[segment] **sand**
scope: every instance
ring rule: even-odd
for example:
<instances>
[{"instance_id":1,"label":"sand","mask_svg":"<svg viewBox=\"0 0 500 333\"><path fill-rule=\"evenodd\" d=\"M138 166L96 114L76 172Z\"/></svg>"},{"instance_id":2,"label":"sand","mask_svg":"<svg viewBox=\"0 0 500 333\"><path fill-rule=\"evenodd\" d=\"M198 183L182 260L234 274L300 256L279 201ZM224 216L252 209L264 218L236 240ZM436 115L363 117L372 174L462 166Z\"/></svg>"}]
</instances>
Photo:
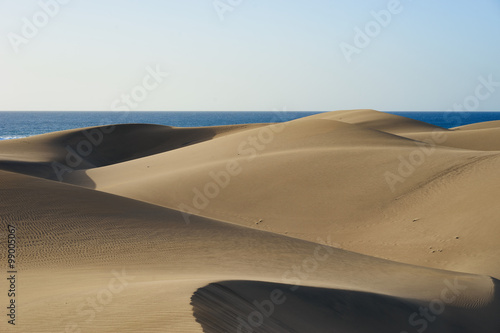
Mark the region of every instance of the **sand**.
<instances>
[{"instance_id":1,"label":"sand","mask_svg":"<svg viewBox=\"0 0 500 333\"><path fill-rule=\"evenodd\" d=\"M0 221L3 239L7 241L8 225L16 227L15 326L8 323L9 281L3 278L1 303L5 313L0 324L1 332L418 332L500 332L499 254L500 210L498 205L500 166L500 121L447 129L372 110L349 110L320 114L280 124L260 124L186 129L144 124L122 125L72 130L0 142ZM2 241L0 260L7 263L7 243Z\"/></svg>"}]
</instances>

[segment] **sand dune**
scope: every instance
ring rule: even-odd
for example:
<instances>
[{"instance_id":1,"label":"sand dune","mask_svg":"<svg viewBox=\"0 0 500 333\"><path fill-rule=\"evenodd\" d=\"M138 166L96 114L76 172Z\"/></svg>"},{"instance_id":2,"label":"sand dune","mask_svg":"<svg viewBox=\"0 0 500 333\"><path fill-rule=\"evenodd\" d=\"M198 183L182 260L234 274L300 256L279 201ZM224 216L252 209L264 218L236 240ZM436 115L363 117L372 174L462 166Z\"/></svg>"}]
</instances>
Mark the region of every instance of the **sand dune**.
<instances>
[{"instance_id":1,"label":"sand dune","mask_svg":"<svg viewBox=\"0 0 500 333\"><path fill-rule=\"evenodd\" d=\"M335 120L389 133L400 134L415 132L423 132L446 131L446 129L420 121L396 115L379 112L372 110L365 109L363 110L352 110L338 111L318 114L307 118L314 118Z\"/></svg>"},{"instance_id":2,"label":"sand dune","mask_svg":"<svg viewBox=\"0 0 500 333\"><path fill-rule=\"evenodd\" d=\"M293 291L293 286L279 284L249 281L226 281L206 286L197 290L192 299L194 315L203 327L205 332L232 332L235 325L240 325L242 333L252 330L251 324L240 321L234 322L234 318L250 318L250 322L262 322L259 332L328 332L333 331L354 333L375 332L399 332L403 329L410 331L416 330L407 320L420 309L430 305L423 302L371 293L323 288L301 287ZM440 316L440 321L433 325L419 324L418 329L428 332L485 332L491 329L488 318L496 315L492 312L484 312L478 309L466 309L449 305ZM255 314L255 307L263 314L262 318ZM274 295L273 302L268 301L270 295ZM255 302L256 297L265 301ZM483 322L476 320L483 317ZM272 313L272 316L265 316Z\"/></svg>"},{"instance_id":3,"label":"sand dune","mask_svg":"<svg viewBox=\"0 0 500 333\"><path fill-rule=\"evenodd\" d=\"M343 248L367 254L418 265L492 275L500 278L500 268L495 257L500 254L495 231L500 227L492 217L500 215L500 210L494 201L500 190L496 183L489 181L489 177L498 177L498 153L446 147L450 136L432 133L418 141L358 125L315 117L292 121L276 129L271 125L208 141L182 149L100 168L76 172L67 177L68 182L203 216L313 241L327 230ZM454 194L459 188L465 196ZM255 137L255 145L250 144Z\"/></svg>"},{"instance_id":4,"label":"sand dune","mask_svg":"<svg viewBox=\"0 0 500 333\"><path fill-rule=\"evenodd\" d=\"M499 155L495 148L496 124L472 125L449 130L372 110L353 110L327 113L283 123L188 129L149 125L121 125L106 134L107 127L66 131L0 143L0 173L0 222L4 233L11 224L17 229L19 295L16 328L2 321L0 331L37 332L464 332L500 332L498 280L500 276L498 234ZM67 147L82 147L82 140L100 139L82 131L103 132L102 141L74 167L66 162ZM59 181L53 163L72 168ZM1 250L0 260L7 261L6 252ZM8 290L6 279L0 286ZM4 305L10 301L3 295Z\"/></svg>"},{"instance_id":5,"label":"sand dune","mask_svg":"<svg viewBox=\"0 0 500 333\"><path fill-rule=\"evenodd\" d=\"M496 124L489 124L484 128L479 128L466 126L452 130L454 131L448 131L445 136L446 140L441 145L449 147L452 147L464 149L484 151L500 151L500 143L498 139L500 132L500 122L496 122ZM429 135L425 133L409 133L405 136L417 140L430 140Z\"/></svg>"},{"instance_id":6,"label":"sand dune","mask_svg":"<svg viewBox=\"0 0 500 333\"><path fill-rule=\"evenodd\" d=\"M495 128L499 128L500 126L500 121L496 120L498 121L489 121L480 123L476 123L467 125L464 125L453 128L455 130L467 130L482 129Z\"/></svg>"},{"instance_id":7,"label":"sand dune","mask_svg":"<svg viewBox=\"0 0 500 333\"><path fill-rule=\"evenodd\" d=\"M223 126L196 128L177 128L158 125L128 124L122 125L94 127L57 132L20 139L0 141L0 170L13 171L50 179L61 180L57 175L63 176L74 170L86 169L113 164L180 148L221 136L261 126L259 124Z\"/></svg>"},{"instance_id":8,"label":"sand dune","mask_svg":"<svg viewBox=\"0 0 500 333\"><path fill-rule=\"evenodd\" d=\"M7 195L2 199L2 224L15 224L19 234L19 261L22 268L23 294L19 301L27 313L19 322L19 328L25 331L52 332L64 331L65 325L76 325L84 330L99 327L99 331L116 331L115 323L120 321L124 331L162 331L165 327L174 332L198 332L189 305L189 299L197 289L221 280L247 279L270 282L367 292L395 296L428 304L450 286L458 285L453 306L463 310L472 309L483 312L500 310L496 304L494 280L483 276L468 275L400 264L278 235L193 216L189 225L184 222L179 212L115 196L26 176L1 173L1 185ZM322 300L301 300L301 306L329 310ZM123 287L115 281L113 287L109 287L110 282L117 275L127 278ZM87 297L96 299L102 310L93 312ZM150 329L144 329L138 318L148 318ZM403 323L409 313L401 312L398 320ZM125 318L130 310L134 313L134 318ZM498 327L495 320L489 319L488 324ZM159 290L164 300L156 299ZM114 294L102 290L119 290ZM174 324L179 315L182 319L179 323ZM324 330L325 326L319 326L318 331ZM293 266L301 267L298 272Z\"/></svg>"}]
</instances>

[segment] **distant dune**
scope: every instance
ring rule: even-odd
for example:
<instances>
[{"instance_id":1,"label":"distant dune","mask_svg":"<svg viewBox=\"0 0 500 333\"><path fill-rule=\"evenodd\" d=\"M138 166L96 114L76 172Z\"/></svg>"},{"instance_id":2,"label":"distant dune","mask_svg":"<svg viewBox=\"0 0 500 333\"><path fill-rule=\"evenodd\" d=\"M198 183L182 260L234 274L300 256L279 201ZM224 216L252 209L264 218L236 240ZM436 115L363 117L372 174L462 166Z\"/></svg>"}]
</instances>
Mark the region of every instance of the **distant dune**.
<instances>
[{"instance_id":1,"label":"distant dune","mask_svg":"<svg viewBox=\"0 0 500 333\"><path fill-rule=\"evenodd\" d=\"M348 110L320 114L284 123L188 128L140 124L87 128L0 142L0 220L3 238L15 227L16 243L16 325L9 324L6 315L0 324L0 332L283 332L392 332L397 333L442 332L500 333L499 255L500 215L500 122L490 122L446 129L399 116L368 110ZM5 291L0 298L5 310L11 298ZM0 260L7 264L7 245L2 245ZM10 280L2 279L1 290L9 291Z\"/></svg>"}]
</instances>

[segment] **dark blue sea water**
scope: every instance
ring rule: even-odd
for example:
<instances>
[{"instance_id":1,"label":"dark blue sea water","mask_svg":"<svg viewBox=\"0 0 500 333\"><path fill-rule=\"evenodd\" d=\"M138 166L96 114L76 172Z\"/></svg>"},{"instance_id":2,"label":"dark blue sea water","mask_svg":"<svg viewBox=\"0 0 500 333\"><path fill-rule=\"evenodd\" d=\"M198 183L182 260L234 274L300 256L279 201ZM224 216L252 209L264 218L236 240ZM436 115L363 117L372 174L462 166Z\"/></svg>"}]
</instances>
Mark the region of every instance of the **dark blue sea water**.
<instances>
[{"instance_id":1,"label":"dark blue sea water","mask_svg":"<svg viewBox=\"0 0 500 333\"><path fill-rule=\"evenodd\" d=\"M446 128L450 128L474 123L490 121L496 120L500 120L500 112L387 112L389 113L403 116Z\"/></svg>"},{"instance_id":2,"label":"dark blue sea water","mask_svg":"<svg viewBox=\"0 0 500 333\"><path fill-rule=\"evenodd\" d=\"M158 124L179 127L191 127L225 125L233 124L279 122L291 120L319 113L320 112L288 112L281 111L277 112L0 112L0 140L18 138L62 130L110 124L127 123L139 123ZM400 115L448 128L473 123L494 120L500 120L500 112L469 112L465 113L451 112L390 112Z\"/></svg>"},{"instance_id":3,"label":"dark blue sea water","mask_svg":"<svg viewBox=\"0 0 500 333\"><path fill-rule=\"evenodd\" d=\"M273 112L19 112L0 112L0 140L18 138L57 131L78 128L113 124L134 123L157 124L178 127L192 127L226 125L235 124L280 122L287 121L315 114L319 112L287 112L283 111Z\"/></svg>"}]
</instances>

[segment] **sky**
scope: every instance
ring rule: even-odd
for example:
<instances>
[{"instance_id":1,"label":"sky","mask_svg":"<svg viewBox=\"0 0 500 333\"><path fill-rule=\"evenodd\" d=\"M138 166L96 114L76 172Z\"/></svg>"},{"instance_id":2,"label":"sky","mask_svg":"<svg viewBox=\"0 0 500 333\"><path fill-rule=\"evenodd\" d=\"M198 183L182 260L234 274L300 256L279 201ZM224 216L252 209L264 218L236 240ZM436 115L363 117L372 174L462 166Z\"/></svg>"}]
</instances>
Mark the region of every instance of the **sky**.
<instances>
[{"instance_id":1,"label":"sky","mask_svg":"<svg viewBox=\"0 0 500 333\"><path fill-rule=\"evenodd\" d=\"M387 111L500 111L500 0L388 0L384 1L332 0L85 0L0 0L0 111L324 111L365 108Z\"/></svg>"}]
</instances>

